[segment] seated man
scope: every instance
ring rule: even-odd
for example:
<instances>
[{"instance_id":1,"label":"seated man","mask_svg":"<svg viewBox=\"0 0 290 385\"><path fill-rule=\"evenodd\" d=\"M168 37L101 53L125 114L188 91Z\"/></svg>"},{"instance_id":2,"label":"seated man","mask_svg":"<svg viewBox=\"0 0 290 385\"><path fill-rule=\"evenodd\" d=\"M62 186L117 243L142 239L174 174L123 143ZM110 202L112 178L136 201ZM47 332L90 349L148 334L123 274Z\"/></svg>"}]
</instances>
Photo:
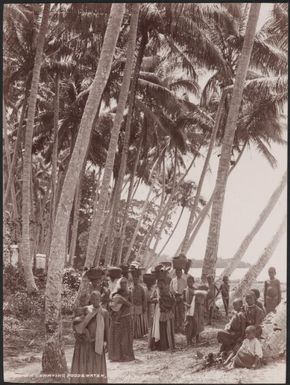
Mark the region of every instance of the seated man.
<instances>
[{"instance_id":1,"label":"seated man","mask_svg":"<svg viewBox=\"0 0 290 385\"><path fill-rule=\"evenodd\" d=\"M246 327L249 326L255 326L256 330L256 338L260 338L262 334L262 331L261 324L264 318L264 313L262 309L255 304L256 300L255 295L252 291L248 292L245 297L247 305L246 305L245 309Z\"/></svg>"},{"instance_id":2,"label":"seated man","mask_svg":"<svg viewBox=\"0 0 290 385\"><path fill-rule=\"evenodd\" d=\"M241 343L244 337L245 328L246 324L245 316L243 312L243 303L241 299L235 299L233 302L234 314L229 323L225 326L225 330L218 331L217 337L218 341L221 345L220 352L229 351L233 349L236 344Z\"/></svg>"}]
</instances>

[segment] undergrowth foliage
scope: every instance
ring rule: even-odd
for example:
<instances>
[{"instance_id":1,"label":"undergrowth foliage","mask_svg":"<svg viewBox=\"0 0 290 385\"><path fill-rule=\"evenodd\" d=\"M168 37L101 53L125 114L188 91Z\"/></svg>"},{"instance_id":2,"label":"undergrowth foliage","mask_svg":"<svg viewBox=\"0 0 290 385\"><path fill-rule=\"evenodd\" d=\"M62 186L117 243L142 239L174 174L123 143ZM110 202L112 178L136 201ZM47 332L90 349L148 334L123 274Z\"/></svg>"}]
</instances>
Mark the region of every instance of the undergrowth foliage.
<instances>
[{"instance_id":1,"label":"undergrowth foliage","mask_svg":"<svg viewBox=\"0 0 290 385\"><path fill-rule=\"evenodd\" d=\"M22 266L14 266L9 264L4 267L3 276L4 282L4 298L3 309L5 330L7 329L10 334L13 333L14 327L19 322L32 318L40 320L44 317L44 313L45 299L44 295L45 287L45 276L36 277L36 278L40 291L32 296L27 294L23 270ZM80 283L81 277L80 273L71 268L69 268L64 270L63 281L62 304L62 313L65 315L71 315L73 311L73 306Z\"/></svg>"}]
</instances>

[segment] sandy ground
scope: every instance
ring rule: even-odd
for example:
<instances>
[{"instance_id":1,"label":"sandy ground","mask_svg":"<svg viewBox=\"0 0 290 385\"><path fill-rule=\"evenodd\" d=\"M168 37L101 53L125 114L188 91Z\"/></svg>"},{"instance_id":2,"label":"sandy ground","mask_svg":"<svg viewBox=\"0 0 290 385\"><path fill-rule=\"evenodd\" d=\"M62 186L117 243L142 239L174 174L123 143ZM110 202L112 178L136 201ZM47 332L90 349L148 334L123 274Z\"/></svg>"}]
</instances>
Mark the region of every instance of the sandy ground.
<instances>
[{"instance_id":1,"label":"sandy ground","mask_svg":"<svg viewBox=\"0 0 290 385\"><path fill-rule=\"evenodd\" d=\"M206 331L201 335L202 339L199 345L188 348L185 347L185 337L182 335L176 335L176 351L172 353L168 352L152 352L147 349L147 338L134 341L134 346L136 361L127 363L113 363L107 361L109 382L112 383L190 383L194 384L213 383L230 383L234 384L243 383L286 383L286 364L285 359L281 359L256 370L240 369L235 369L228 371L221 369L214 368L195 372L196 365L201 362L203 356L211 352L217 352L218 348L216 341L216 328L207 328ZM63 378L54 381L51 379L40 377L41 367L41 352L39 353L27 353L14 357L7 357L4 361L4 379L8 382L34 383L47 382L68 382L68 378ZM69 368L71 363L73 352L73 346L66 346L66 356Z\"/></svg>"}]
</instances>

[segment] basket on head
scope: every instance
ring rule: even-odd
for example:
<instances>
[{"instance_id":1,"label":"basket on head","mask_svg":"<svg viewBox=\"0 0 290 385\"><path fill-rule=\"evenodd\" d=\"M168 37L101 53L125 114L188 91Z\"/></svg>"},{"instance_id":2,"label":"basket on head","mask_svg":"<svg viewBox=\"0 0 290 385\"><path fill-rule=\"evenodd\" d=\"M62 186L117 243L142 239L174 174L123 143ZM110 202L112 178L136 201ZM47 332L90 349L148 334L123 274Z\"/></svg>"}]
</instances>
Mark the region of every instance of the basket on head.
<instances>
[{"instance_id":1,"label":"basket on head","mask_svg":"<svg viewBox=\"0 0 290 385\"><path fill-rule=\"evenodd\" d=\"M186 267L187 262L187 258L184 255L180 254L179 256L175 257L173 257L173 268L176 269L185 269Z\"/></svg>"},{"instance_id":2,"label":"basket on head","mask_svg":"<svg viewBox=\"0 0 290 385\"><path fill-rule=\"evenodd\" d=\"M155 284L156 280L156 275L152 273L145 273L143 276L143 282L147 285L151 285L151 286Z\"/></svg>"},{"instance_id":3,"label":"basket on head","mask_svg":"<svg viewBox=\"0 0 290 385\"><path fill-rule=\"evenodd\" d=\"M101 279L105 274L105 272L102 268L98 267L92 267L85 273L85 277L86 275L90 281L97 279Z\"/></svg>"},{"instance_id":4,"label":"basket on head","mask_svg":"<svg viewBox=\"0 0 290 385\"><path fill-rule=\"evenodd\" d=\"M114 266L107 268L108 272L108 276L112 279L116 279L121 278L122 270L118 267L112 267Z\"/></svg>"},{"instance_id":5,"label":"basket on head","mask_svg":"<svg viewBox=\"0 0 290 385\"><path fill-rule=\"evenodd\" d=\"M125 265L123 264L118 267L121 269L121 273L123 276L127 276L129 272L129 265Z\"/></svg>"},{"instance_id":6,"label":"basket on head","mask_svg":"<svg viewBox=\"0 0 290 385\"><path fill-rule=\"evenodd\" d=\"M170 269L172 265L173 264L169 261L163 261L165 262L160 262L160 264L161 264L165 267Z\"/></svg>"}]
</instances>

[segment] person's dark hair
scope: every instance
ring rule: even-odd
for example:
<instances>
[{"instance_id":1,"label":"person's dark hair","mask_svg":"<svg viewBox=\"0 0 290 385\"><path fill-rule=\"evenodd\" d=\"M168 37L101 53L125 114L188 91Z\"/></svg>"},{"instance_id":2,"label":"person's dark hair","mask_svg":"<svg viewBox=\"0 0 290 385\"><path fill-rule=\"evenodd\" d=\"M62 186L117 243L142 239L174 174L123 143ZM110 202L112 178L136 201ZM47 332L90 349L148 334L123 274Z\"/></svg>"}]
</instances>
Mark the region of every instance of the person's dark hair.
<instances>
[{"instance_id":1,"label":"person's dark hair","mask_svg":"<svg viewBox=\"0 0 290 385\"><path fill-rule=\"evenodd\" d=\"M260 291L258 289L254 288L255 289L251 289L251 290L254 294L257 300L258 299L260 298Z\"/></svg>"}]
</instances>

